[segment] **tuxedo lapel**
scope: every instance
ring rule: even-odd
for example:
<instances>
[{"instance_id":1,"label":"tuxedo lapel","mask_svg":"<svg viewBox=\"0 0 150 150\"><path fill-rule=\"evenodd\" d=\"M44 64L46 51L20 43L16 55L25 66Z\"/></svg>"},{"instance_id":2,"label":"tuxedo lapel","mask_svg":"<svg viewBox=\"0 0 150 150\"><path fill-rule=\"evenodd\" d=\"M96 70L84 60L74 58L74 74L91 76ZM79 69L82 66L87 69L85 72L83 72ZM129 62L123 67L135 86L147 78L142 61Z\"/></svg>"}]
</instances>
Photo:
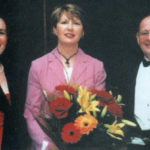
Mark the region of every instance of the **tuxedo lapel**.
<instances>
[{"instance_id":1,"label":"tuxedo lapel","mask_svg":"<svg viewBox=\"0 0 150 150\"><path fill-rule=\"evenodd\" d=\"M131 102L128 102L128 106L127 107L129 106L131 108L129 108L132 114L133 117L134 113L134 106L135 92L136 78L139 66L140 62L141 61L138 61L135 66L136 67L131 70L130 78L129 82L131 83L129 83L130 89L129 93L130 93L128 97L128 100Z\"/></svg>"}]
</instances>

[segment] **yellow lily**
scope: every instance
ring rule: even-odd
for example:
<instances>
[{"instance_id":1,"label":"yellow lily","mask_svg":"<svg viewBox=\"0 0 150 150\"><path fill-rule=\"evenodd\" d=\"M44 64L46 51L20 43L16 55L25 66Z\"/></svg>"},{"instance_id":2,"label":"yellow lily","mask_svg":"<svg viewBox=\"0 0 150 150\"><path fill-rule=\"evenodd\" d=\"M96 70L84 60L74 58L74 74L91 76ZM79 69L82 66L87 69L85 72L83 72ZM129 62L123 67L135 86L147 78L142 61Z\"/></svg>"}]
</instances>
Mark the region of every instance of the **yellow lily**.
<instances>
[{"instance_id":1,"label":"yellow lily","mask_svg":"<svg viewBox=\"0 0 150 150\"><path fill-rule=\"evenodd\" d=\"M119 140L123 140L122 139L121 137L118 137L108 132L106 133L111 136L111 137Z\"/></svg>"},{"instance_id":2,"label":"yellow lily","mask_svg":"<svg viewBox=\"0 0 150 150\"><path fill-rule=\"evenodd\" d=\"M115 135L119 135L123 137L124 137L124 132L120 129L122 128L126 125L123 123L117 123L117 120L115 120L112 125L106 124L103 125L107 128L109 128L107 130L107 134L111 135L110 136L119 140L122 140L122 138Z\"/></svg>"},{"instance_id":3,"label":"yellow lily","mask_svg":"<svg viewBox=\"0 0 150 150\"><path fill-rule=\"evenodd\" d=\"M128 120L122 119L122 122L127 125L130 126L136 127L136 124L133 122Z\"/></svg>"},{"instance_id":4,"label":"yellow lily","mask_svg":"<svg viewBox=\"0 0 150 150\"><path fill-rule=\"evenodd\" d=\"M116 102L119 103L122 101L122 96L121 95L117 95Z\"/></svg>"},{"instance_id":5,"label":"yellow lily","mask_svg":"<svg viewBox=\"0 0 150 150\"><path fill-rule=\"evenodd\" d=\"M80 85L78 89L78 94L77 101L81 107L79 111L79 113L86 112L88 114L90 114L90 112L94 112L92 113L96 114L96 111L100 111L98 107L97 109L97 107L99 103L99 102L95 100L91 100L91 94L88 90L87 87L82 88Z\"/></svg>"},{"instance_id":6,"label":"yellow lily","mask_svg":"<svg viewBox=\"0 0 150 150\"><path fill-rule=\"evenodd\" d=\"M68 99L69 101L71 98L69 94L66 90L62 91L64 92L64 97Z\"/></svg>"},{"instance_id":7,"label":"yellow lily","mask_svg":"<svg viewBox=\"0 0 150 150\"><path fill-rule=\"evenodd\" d=\"M108 105L104 106L103 111L102 109L101 116L102 118L106 115L107 111L107 106Z\"/></svg>"}]
</instances>

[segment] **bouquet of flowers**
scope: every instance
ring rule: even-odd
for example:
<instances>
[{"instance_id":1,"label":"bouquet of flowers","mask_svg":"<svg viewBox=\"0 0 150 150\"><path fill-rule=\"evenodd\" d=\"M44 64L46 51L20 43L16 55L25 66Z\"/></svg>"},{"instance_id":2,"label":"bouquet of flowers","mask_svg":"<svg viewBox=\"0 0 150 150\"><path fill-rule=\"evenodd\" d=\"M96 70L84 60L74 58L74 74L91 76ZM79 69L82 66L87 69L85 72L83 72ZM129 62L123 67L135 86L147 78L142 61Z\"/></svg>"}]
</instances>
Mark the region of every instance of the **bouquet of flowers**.
<instances>
[{"instance_id":1,"label":"bouquet of flowers","mask_svg":"<svg viewBox=\"0 0 150 150\"><path fill-rule=\"evenodd\" d=\"M56 90L59 94L59 96L55 96L47 91L43 91L45 97L48 102L49 110L52 114L51 119L43 115L44 120L44 124L39 122L42 126L45 132L53 139L57 146L62 150L65 145L80 144L84 142L88 143L86 138L95 138L100 137L103 135L108 138L108 137L114 139L119 140L123 140L125 135L124 132L124 128L127 126L136 126L136 124L128 120L123 119L122 115L123 115L121 99L122 99L121 95L113 96L111 92L107 92L106 90L90 90L89 91L87 87L83 87L79 85L74 84L73 86L67 85L60 85L56 86ZM100 138L98 142L100 142Z\"/></svg>"}]
</instances>

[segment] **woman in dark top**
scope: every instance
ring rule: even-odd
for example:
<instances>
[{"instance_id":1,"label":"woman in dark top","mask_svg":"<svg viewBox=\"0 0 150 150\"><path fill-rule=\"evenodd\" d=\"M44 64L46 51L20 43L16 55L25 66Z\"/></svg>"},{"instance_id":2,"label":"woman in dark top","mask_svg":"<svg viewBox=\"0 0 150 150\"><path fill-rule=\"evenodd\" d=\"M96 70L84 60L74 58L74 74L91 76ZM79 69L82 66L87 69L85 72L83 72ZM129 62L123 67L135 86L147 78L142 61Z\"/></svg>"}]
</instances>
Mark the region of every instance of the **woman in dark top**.
<instances>
[{"instance_id":1,"label":"woman in dark top","mask_svg":"<svg viewBox=\"0 0 150 150\"><path fill-rule=\"evenodd\" d=\"M2 149L3 138L3 134L4 118L5 114L7 114L10 109L10 107L9 107L11 102L10 99L10 97L7 79L6 76L4 67L0 59L0 149ZM4 20L0 16L0 57L3 57L1 56L4 51L6 47L7 41L7 33L6 24ZM8 144L9 146L9 143Z\"/></svg>"}]
</instances>

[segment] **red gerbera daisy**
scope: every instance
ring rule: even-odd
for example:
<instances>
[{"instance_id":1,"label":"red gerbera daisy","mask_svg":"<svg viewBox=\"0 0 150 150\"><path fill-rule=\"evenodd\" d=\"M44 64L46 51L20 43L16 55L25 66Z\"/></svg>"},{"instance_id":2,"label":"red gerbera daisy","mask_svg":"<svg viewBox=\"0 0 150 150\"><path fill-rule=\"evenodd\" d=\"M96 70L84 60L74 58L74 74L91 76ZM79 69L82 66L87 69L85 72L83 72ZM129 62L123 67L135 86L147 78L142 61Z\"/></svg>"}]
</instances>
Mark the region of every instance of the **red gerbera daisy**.
<instances>
[{"instance_id":1,"label":"red gerbera daisy","mask_svg":"<svg viewBox=\"0 0 150 150\"><path fill-rule=\"evenodd\" d=\"M63 118L67 117L68 113L68 111L72 105L72 101L71 103L68 99L64 98L58 98L49 103L50 111L51 109L52 113L54 113L57 118Z\"/></svg>"},{"instance_id":2,"label":"red gerbera daisy","mask_svg":"<svg viewBox=\"0 0 150 150\"><path fill-rule=\"evenodd\" d=\"M58 85L58 87L57 85L55 89L62 92L65 90L70 93L75 94L75 90L73 86L65 85Z\"/></svg>"},{"instance_id":3,"label":"red gerbera daisy","mask_svg":"<svg viewBox=\"0 0 150 150\"><path fill-rule=\"evenodd\" d=\"M62 138L64 142L69 143L75 143L79 141L81 137L81 134L79 130L75 127L73 122L71 122L66 124L65 124L62 129L61 135L61 139Z\"/></svg>"},{"instance_id":4,"label":"red gerbera daisy","mask_svg":"<svg viewBox=\"0 0 150 150\"><path fill-rule=\"evenodd\" d=\"M118 104L114 103L110 104L107 106L107 109L113 116L122 117L123 113L121 108Z\"/></svg>"}]
</instances>

